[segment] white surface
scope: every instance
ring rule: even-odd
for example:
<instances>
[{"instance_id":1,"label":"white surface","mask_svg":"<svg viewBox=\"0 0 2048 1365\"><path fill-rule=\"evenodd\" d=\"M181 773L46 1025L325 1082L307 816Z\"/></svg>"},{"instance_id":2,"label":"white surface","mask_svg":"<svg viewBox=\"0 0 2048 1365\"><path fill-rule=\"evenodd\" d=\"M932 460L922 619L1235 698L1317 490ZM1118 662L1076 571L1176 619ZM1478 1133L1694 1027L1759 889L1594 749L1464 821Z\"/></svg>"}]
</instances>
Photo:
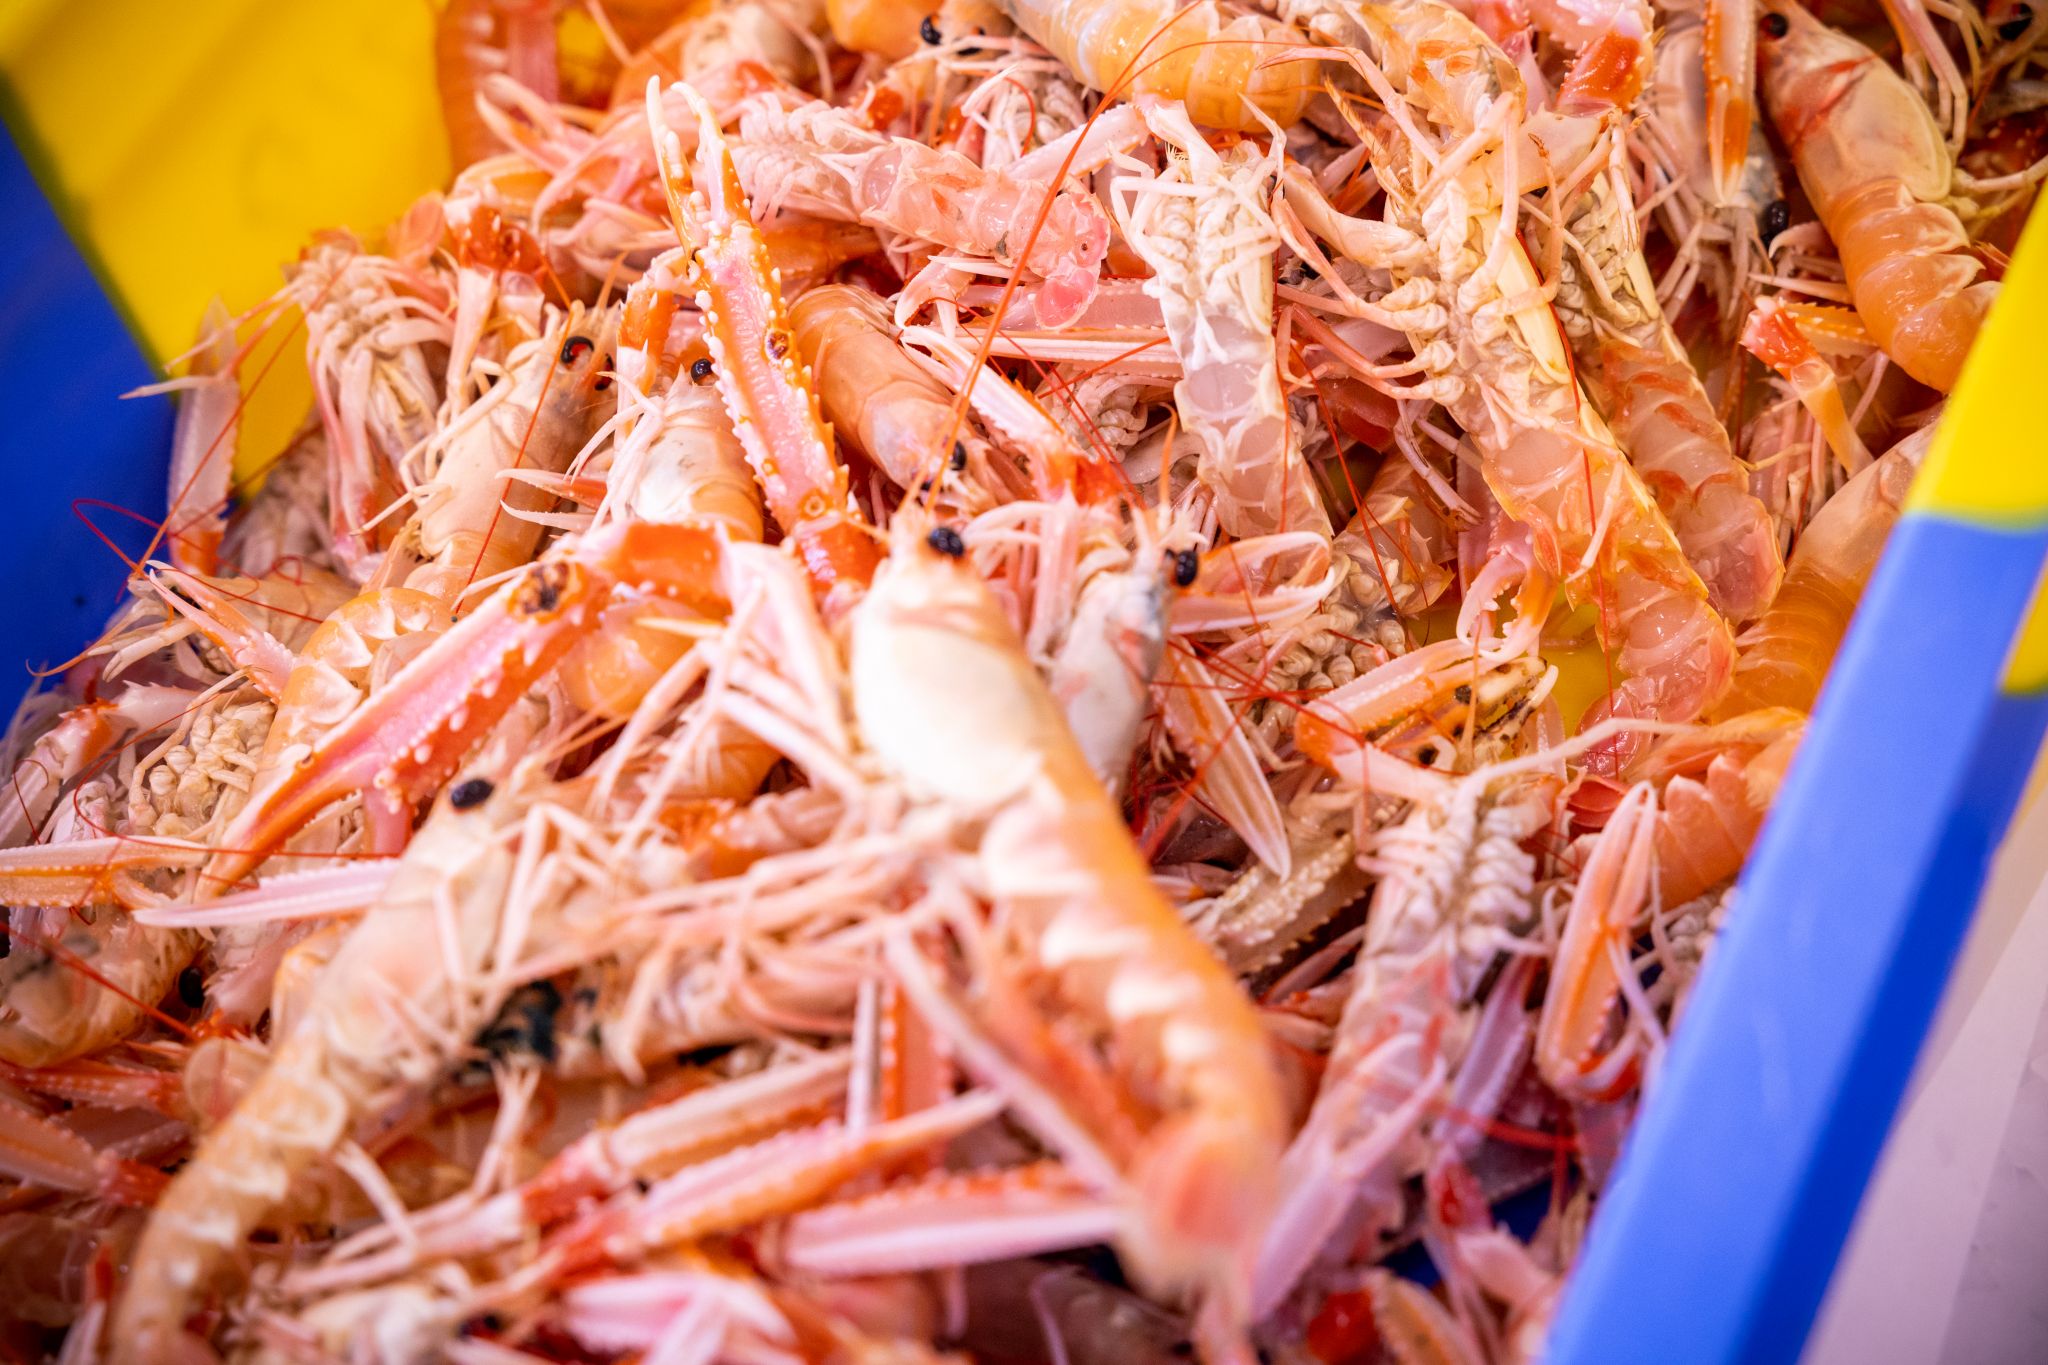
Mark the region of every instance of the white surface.
<instances>
[{"instance_id":1,"label":"white surface","mask_svg":"<svg viewBox=\"0 0 2048 1365\"><path fill-rule=\"evenodd\" d=\"M2032 1040L2028 1062L2005 1130L2005 1141L1994 1169L1944 1342L1942 1360L1960 1362L2048 1361L2048 1015Z\"/></svg>"},{"instance_id":2,"label":"white surface","mask_svg":"<svg viewBox=\"0 0 2048 1365\"><path fill-rule=\"evenodd\" d=\"M2009 834L1946 995L1803 1356L1803 1365L1880 1365L1891 1362L1985 1365L2048 1361L2048 1009L2048 799L2031 801Z\"/></svg>"}]
</instances>

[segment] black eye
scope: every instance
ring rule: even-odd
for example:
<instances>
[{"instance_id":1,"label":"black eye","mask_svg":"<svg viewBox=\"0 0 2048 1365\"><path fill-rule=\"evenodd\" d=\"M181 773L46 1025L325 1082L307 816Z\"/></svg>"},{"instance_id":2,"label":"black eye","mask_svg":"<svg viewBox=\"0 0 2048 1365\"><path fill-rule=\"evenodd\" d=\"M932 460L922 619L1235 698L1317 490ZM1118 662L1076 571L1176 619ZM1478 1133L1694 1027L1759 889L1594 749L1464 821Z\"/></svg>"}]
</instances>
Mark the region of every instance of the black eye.
<instances>
[{"instance_id":1,"label":"black eye","mask_svg":"<svg viewBox=\"0 0 2048 1365\"><path fill-rule=\"evenodd\" d=\"M565 367L574 367L595 351L594 342L585 337L578 335L569 337L563 344L559 357L560 363Z\"/></svg>"},{"instance_id":2,"label":"black eye","mask_svg":"<svg viewBox=\"0 0 2048 1365\"><path fill-rule=\"evenodd\" d=\"M603 391L609 388L614 380L611 371L615 362L612 354L606 353L601 368L602 372L593 384L593 390L598 391Z\"/></svg>"},{"instance_id":3,"label":"black eye","mask_svg":"<svg viewBox=\"0 0 2048 1365\"><path fill-rule=\"evenodd\" d=\"M458 810L466 810L482 804L494 793L494 786L489 780L482 778L470 778L456 784L450 790L449 797L451 805Z\"/></svg>"},{"instance_id":4,"label":"black eye","mask_svg":"<svg viewBox=\"0 0 2048 1365\"><path fill-rule=\"evenodd\" d=\"M713 377L714 369L712 361L707 358L699 358L692 363L689 372L690 378L692 383L700 386L710 382Z\"/></svg>"},{"instance_id":5,"label":"black eye","mask_svg":"<svg viewBox=\"0 0 2048 1365\"><path fill-rule=\"evenodd\" d=\"M927 536L927 542L931 549L949 558L959 558L965 553L964 540L957 530L949 526L940 526L933 529Z\"/></svg>"},{"instance_id":6,"label":"black eye","mask_svg":"<svg viewBox=\"0 0 2048 1365\"><path fill-rule=\"evenodd\" d=\"M954 445L951 460L951 468L956 472L965 470L968 463L968 456L964 444L956 441Z\"/></svg>"},{"instance_id":7,"label":"black eye","mask_svg":"<svg viewBox=\"0 0 2048 1365\"><path fill-rule=\"evenodd\" d=\"M2008 42L2015 41L2024 35L2031 24L2033 17L2031 6L2023 5L2018 6L2013 17L1999 26L1997 31L2001 39Z\"/></svg>"},{"instance_id":8,"label":"black eye","mask_svg":"<svg viewBox=\"0 0 2048 1365\"><path fill-rule=\"evenodd\" d=\"M1770 202L1762 212L1760 225L1763 242L1767 246L1790 226L1790 208L1787 201L1781 198Z\"/></svg>"},{"instance_id":9,"label":"black eye","mask_svg":"<svg viewBox=\"0 0 2048 1365\"><path fill-rule=\"evenodd\" d=\"M1761 22L1761 30L1770 39L1781 39L1787 35L1790 25L1788 20L1782 13L1772 12L1765 15Z\"/></svg>"},{"instance_id":10,"label":"black eye","mask_svg":"<svg viewBox=\"0 0 2048 1365\"><path fill-rule=\"evenodd\" d=\"M1183 588L1191 586L1199 575L1200 561L1198 552L1192 548L1171 552L1173 563L1172 575L1176 585Z\"/></svg>"},{"instance_id":11,"label":"black eye","mask_svg":"<svg viewBox=\"0 0 2048 1365\"><path fill-rule=\"evenodd\" d=\"M943 41L942 35L936 23L936 15L928 15L923 19L920 29L920 35L925 44L936 45Z\"/></svg>"},{"instance_id":12,"label":"black eye","mask_svg":"<svg viewBox=\"0 0 2048 1365\"><path fill-rule=\"evenodd\" d=\"M482 1333L489 1334L497 1334L503 1330L504 1322L500 1314L493 1312L486 1312L461 1322L457 1330L459 1335L466 1338Z\"/></svg>"}]
</instances>

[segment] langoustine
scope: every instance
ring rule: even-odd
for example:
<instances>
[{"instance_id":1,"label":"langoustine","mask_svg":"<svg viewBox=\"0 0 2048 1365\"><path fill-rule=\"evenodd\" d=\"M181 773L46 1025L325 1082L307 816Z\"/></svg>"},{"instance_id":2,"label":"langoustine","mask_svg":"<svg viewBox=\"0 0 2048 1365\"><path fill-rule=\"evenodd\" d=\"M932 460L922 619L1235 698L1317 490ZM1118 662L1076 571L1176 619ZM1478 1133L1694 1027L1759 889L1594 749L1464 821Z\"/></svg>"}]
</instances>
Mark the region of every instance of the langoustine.
<instances>
[{"instance_id":1,"label":"langoustine","mask_svg":"<svg viewBox=\"0 0 2048 1365\"><path fill-rule=\"evenodd\" d=\"M316 240L278 298L307 312L316 410L259 493L228 504L246 367L215 312L183 378L165 563L143 565L106 636L18 718L0 840L11 944L0 978L5 1237L54 1258L0 1314L122 1359L492 1359L576 1351L740 1359L934 1359L945 1341L1130 1359L1357 1355L1524 1359L1539 1340L1621 1125L1658 1063L1753 846L1927 441L1928 414L2003 266L1988 233L2041 177L2016 154L2042 26L2005 31L1981 69L2014 75L1979 111L1954 97L1940 14L1898 5L1906 71L1772 4L1401 4L1276 0L1269 11L946 1L931 17L849 2L594 5L481 0L446 10L448 122L465 170L378 238ZM1492 1222L1491 1201L1548 1178L1561 1211L1528 1246ZM1607 653L1606 699L1579 717L1561 648L1575 635ZM1445 1275L1426 1290L1381 1262L1419 1241ZM1920 225L1898 251L1871 236L1883 220ZM1929 326L1928 262L1954 276ZM1762 107L1787 141L1789 169L1755 128Z\"/></svg>"}]
</instances>

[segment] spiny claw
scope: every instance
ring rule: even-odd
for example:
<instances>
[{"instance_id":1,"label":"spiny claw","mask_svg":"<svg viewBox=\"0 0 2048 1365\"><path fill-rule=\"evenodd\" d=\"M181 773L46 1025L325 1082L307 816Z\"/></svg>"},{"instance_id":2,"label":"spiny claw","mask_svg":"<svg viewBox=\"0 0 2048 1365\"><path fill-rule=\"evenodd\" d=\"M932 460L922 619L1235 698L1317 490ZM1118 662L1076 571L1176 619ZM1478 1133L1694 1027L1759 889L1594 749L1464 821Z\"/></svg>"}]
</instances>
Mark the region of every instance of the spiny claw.
<instances>
[{"instance_id":1,"label":"spiny claw","mask_svg":"<svg viewBox=\"0 0 2048 1365\"><path fill-rule=\"evenodd\" d=\"M1280 809L1242 720L1223 697L1219 684L1199 658L1188 650L1168 650L1158 694L1164 723L1176 746L1196 768L1191 787L1241 839L1274 876L1284 878L1291 870L1291 852Z\"/></svg>"},{"instance_id":2,"label":"spiny claw","mask_svg":"<svg viewBox=\"0 0 2048 1365\"><path fill-rule=\"evenodd\" d=\"M1850 306L1778 301L1777 310L1822 356L1860 358L1877 348L1877 342L1860 316Z\"/></svg>"},{"instance_id":3,"label":"spiny claw","mask_svg":"<svg viewBox=\"0 0 2048 1365\"><path fill-rule=\"evenodd\" d=\"M988 1121L1002 1111L1002 1101L986 1091L966 1094L908 1116L852 1130L837 1120L777 1135L690 1166L649 1186L642 1198L629 1205L603 1204L561 1231L550 1250L570 1265L591 1254L611 1259L666 1245L674 1245L802 1209L859 1175L946 1141Z\"/></svg>"},{"instance_id":4,"label":"spiny claw","mask_svg":"<svg viewBox=\"0 0 2048 1365\"><path fill-rule=\"evenodd\" d=\"M136 735L147 735L167 725L196 704L197 693L148 683L124 687L113 700L94 700L72 707L21 756L12 773L8 789L0 797L0 848L9 848L39 837L39 830L57 805L61 792L120 743Z\"/></svg>"},{"instance_id":5,"label":"spiny claw","mask_svg":"<svg viewBox=\"0 0 2048 1365\"><path fill-rule=\"evenodd\" d=\"M1558 111L1569 116L1598 115L1613 110L1627 110L1643 88L1647 71L1648 46L1644 36L1613 33L1600 36L1579 53L1558 95Z\"/></svg>"},{"instance_id":6,"label":"spiny claw","mask_svg":"<svg viewBox=\"0 0 2048 1365\"><path fill-rule=\"evenodd\" d=\"M215 891L242 877L329 804L359 790L375 814L404 816L450 778L465 755L598 619L599 610L621 591L662 596L711 615L728 610L720 583L721 542L712 530L636 522L615 526L584 540L574 552L537 562L427 648L270 786L254 792L203 875Z\"/></svg>"},{"instance_id":7,"label":"spiny claw","mask_svg":"<svg viewBox=\"0 0 2048 1365\"><path fill-rule=\"evenodd\" d=\"M561 500L575 503L584 508L594 510L602 505L609 488L607 472L567 474L535 469L516 469L507 472L503 477L506 483L531 487Z\"/></svg>"},{"instance_id":8,"label":"spiny claw","mask_svg":"<svg viewBox=\"0 0 2048 1365\"><path fill-rule=\"evenodd\" d=\"M1603 1050L1611 1013L1622 990L1615 958L1627 951L1637 915L1647 901L1651 885L1657 824L1652 788L1645 783L1632 788L1613 812L1586 859L1551 969L1551 981L1538 1027L1535 1054L1538 1070L1548 1084L1568 1099L1612 1100L1635 1082L1638 1058L1627 1043Z\"/></svg>"},{"instance_id":9,"label":"spiny claw","mask_svg":"<svg viewBox=\"0 0 2048 1365\"><path fill-rule=\"evenodd\" d=\"M798 1271L830 1276L908 1273L1043 1254L1113 1240L1125 1218L1117 1203L1089 1189L1060 1162L1047 1161L1017 1169L964 1173L946 1172L800 1212L788 1221L778 1248L781 1260Z\"/></svg>"},{"instance_id":10,"label":"spiny claw","mask_svg":"<svg viewBox=\"0 0 2048 1365\"><path fill-rule=\"evenodd\" d=\"M118 1204L141 1208L152 1204L169 1179L157 1169L97 1151L83 1138L16 1102L0 1100L0 1175L57 1190L91 1194Z\"/></svg>"},{"instance_id":11,"label":"spiny claw","mask_svg":"<svg viewBox=\"0 0 2048 1365\"><path fill-rule=\"evenodd\" d=\"M657 379L674 377L664 372L664 348L677 310L678 294L666 277L668 261L685 253L680 250L663 254L648 273L630 287L619 327L620 374L643 393L651 393Z\"/></svg>"},{"instance_id":12,"label":"spiny claw","mask_svg":"<svg viewBox=\"0 0 2048 1365\"><path fill-rule=\"evenodd\" d=\"M1756 72L1755 36L1756 20L1754 0L1705 0L1703 54L1706 81L1709 165L1716 193L1722 203L1733 203L1738 195L1755 116L1754 96Z\"/></svg>"},{"instance_id":13,"label":"spiny claw","mask_svg":"<svg viewBox=\"0 0 2048 1365\"><path fill-rule=\"evenodd\" d=\"M193 622L195 627L247 673L250 680L272 701L281 701L295 661L292 652L236 606L233 599L213 582L164 564L151 573L149 582L171 611Z\"/></svg>"},{"instance_id":14,"label":"spiny claw","mask_svg":"<svg viewBox=\"0 0 2048 1365\"><path fill-rule=\"evenodd\" d=\"M721 394L773 516L795 546L816 589L834 610L848 608L870 581L882 556L879 541L850 495L849 482L802 365L764 236L754 224L725 139L709 106L693 88L680 86L699 122L694 192L685 204L679 142L664 121L656 88L649 86L649 112L663 181L680 234L694 244L700 288L696 303L707 319L707 339Z\"/></svg>"},{"instance_id":15,"label":"spiny claw","mask_svg":"<svg viewBox=\"0 0 2048 1365\"><path fill-rule=\"evenodd\" d=\"M132 870L197 866L207 855L202 847L177 841L111 836L52 844L41 844L0 851L0 902L10 906L63 909L99 906L136 906L151 904L156 899L131 876Z\"/></svg>"},{"instance_id":16,"label":"spiny claw","mask_svg":"<svg viewBox=\"0 0 2048 1365\"><path fill-rule=\"evenodd\" d=\"M1772 297L1759 301L1741 333L1741 345L1785 378L1818 426L1832 451L1852 476L1870 464L1873 459L1849 417L1835 371L1822 357L1804 327L1807 319Z\"/></svg>"},{"instance_id":17,"label":"spiny claw","mask_svg":"<svg viewBox=\"0 0 2048 1365\"><path fill-rule=\"evenodd\" d=\"M216 572L225 527L243 403L236 371L244 353L236 345L235 321L218 297L210 302L202 318L198 343L190 355L187 380L172 383L181 391L174 432L169 490L170 500L164 531L170 555L179 568L207 575Z\"/></svg>"},{"instance_id":18,"label":"spiny claw","mask_svg":"<svg viewBox=\"0 0 2048 1365\"><path fill-rule=\"evenodd\" d=\"M1306 704L1295 720L1295 743L1305 755L1342 776L1363 783L1367 747L1394 755L1430 761L1432 748L1475 739L1526 714L1545 671L1539 663L1522 657L1499 660L1477 654L1472 643L1454 638L1427 645L1395 659Z\"/></svg>"},{"instance_id":19,"label":"spiny claw","mask_svg":"<svg viewBox=\"0 0 2048 1365\"><path fill-rule=\"evenodd\" d=\"M572 1217L635 1183L742 1147L837 1107L846 1089L849 1055L830 1053L695 1090L637 1112L612 1125L595 1128L559 1152L526 1183L474 1206L461 1202L419 1214L409 1239L383 1250L335 1264L296 1269L283 1281L287 1293L326 1294L414 1271L425 1259L479 1255L537 1236L548 1225ZM603 1218L585 1218L586 1235L596 1237L612 1224Z\"/></svg>"},{"instance_id":20,"label":"spiny claw","mask_svg":"<svg viewBox=\"0 0 2048 1365\"><path fill-rule=\"evenodd\" d=\"M22 1089L75 1104L114 1109L144 1109L169 1117L184 1119L189 1113L182 1074L178 1071L151 1069L90 1059L77 1059L39 1069L0 1062L0 1077Z\"/></svg>"}]
</instances>

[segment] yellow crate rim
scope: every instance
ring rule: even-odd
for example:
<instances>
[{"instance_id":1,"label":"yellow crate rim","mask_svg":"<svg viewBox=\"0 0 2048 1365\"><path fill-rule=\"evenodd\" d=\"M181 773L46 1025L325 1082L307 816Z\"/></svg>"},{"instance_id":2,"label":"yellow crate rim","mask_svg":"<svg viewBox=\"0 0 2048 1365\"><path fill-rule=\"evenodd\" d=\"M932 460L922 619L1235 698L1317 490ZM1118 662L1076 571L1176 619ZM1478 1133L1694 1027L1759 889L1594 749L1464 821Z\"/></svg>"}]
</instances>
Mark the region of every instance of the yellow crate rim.
<instances>
[{"instance_id":1,"label":"yellow crate rim","mask_svg":"<svg viewBox=\"0 0 2048 1365\"><path fill-rule=\"evenodd\" d=\"M0 7L0 81L13 134L70 230L151 359L159 365L189 348L205 305L217 295L238 313L261 301L282 283L280 269L320 227L346 227L372 238L422 192L444 185L450 172L433 77L433 8L424 0L351 0L337 5L222 0L173 6L157 0L15 0ZM246 471L274 455L309 408L310 392L303 365L279 361L249 398L238 464ZM285 338L281 328L257 348L257 363Z\"/></svg>"}]
</instances>

